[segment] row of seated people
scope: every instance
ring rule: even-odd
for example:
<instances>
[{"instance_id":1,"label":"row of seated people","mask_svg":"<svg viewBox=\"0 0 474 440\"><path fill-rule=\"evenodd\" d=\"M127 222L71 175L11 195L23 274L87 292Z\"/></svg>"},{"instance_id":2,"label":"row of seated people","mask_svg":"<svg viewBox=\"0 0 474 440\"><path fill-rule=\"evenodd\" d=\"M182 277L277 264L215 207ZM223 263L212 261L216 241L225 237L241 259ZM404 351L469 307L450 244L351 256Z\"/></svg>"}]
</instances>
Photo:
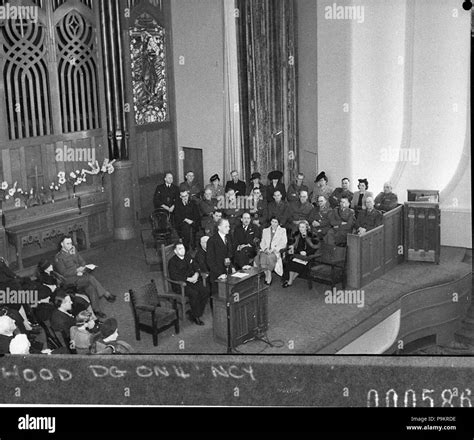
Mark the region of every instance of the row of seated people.
<instances>
[{"instance_id":1,"label":"row of seated people","mask_svg":"<svg viewBox=\"0 0 474 440\"><path fill-rule=\"evenodd\" d=\"M0 328L0 353L8 353L17 354L19 348L32 353L51 353L50 349L43 347L49 342L46 337L42 342L37 337L42 334L41 328L48 328L60 337L61 346L55 347L53 353L78 352L104 353L113 352L129 352L128 344L118 341L116 332L109 330L117 323L113 318L109 319L102 311L101 300L115 302L115 296L109 293L91 273L86 267L86 263L73 245L71 237L65 236L61 241L61 249L56 255L53 263L47 260L41 260L38 264L35 278L17 276L9 267L4 259L0 259L0 291L10 293L4 296L0 306L3 319ZM26 336L29 344L21 337L22 344L14 342L14 352L11 351L9 345L17 334ZM84 338L83 332L89 333L89 338Z\"/></svg>"},{"instance_id":2,"label":"row of seated people","mask_svg":"<svg viewBox=\"0 0 474 440\"><path fill-rule=\"evenodd\" d=\"M352 232L353 226L357 226L357 232L362 233L381 225L382 213L395 207L391 205L382 211L375 208L375 200L370 196L364 197L361 209L350 208L350 199L344 195L340 196L339 206L332 208L326 196L319 195L315 206L308 201L309 197L307 191L301 191L298 200L290 203L283 201L281 191L276 191L273 195L273 201L267 204L263 204L258 189L254 190L252 198L239 199L236 198L234 190L230 189L227 193L222 208L212 199L206 190L204 198L199 204L192 203L188 191L183 191L180 195L180 201L175 204L174 214L170 216L170 220L187 249L196 249L199 238L204 235L211 236L215 233L218 221L222 218L229 219L232 235L240 224L244 212L250 217L251 224L257 228L261 236L262 229L269 226L271 218L277 217L282 227L288 230L288 236L295 232L300 221L305 220L311 225L312 231L322 239L329 233L328 244L344 244L348 233Z\"/></svg>"},{"instance_id":3,"label":"row of seated people","mask_svg":"<svg viewBox=\"0 0 474 440\"><path fill-rule=\"evenodd\" d=\"M238 171L232 171L231 178L224 187L220 183L220 178L217 173L210 178L210 184L203 189L196 183L194 173L190 170L186 175L185 181L178 186L174 184L174 177L172 173L166 173L164 183L157 186L154 197L154 209L163 209L173 214L182 192L188 192L190 201L198 204L201 214L205 213L210 200L217 202L228 197L229 191L233 190L235 197L253 196L258 189L258 197L264 205L273 201L275 192L280 192L282 200L289 203L297 202L302 191L307 192L309 202L315 205L320 194L326 198L332 208L337 207L342 196L346 196L349 200L351 207L357 211L362 209L367 197L374 197L373 193L369 191L369 184L367 179L359 179L358 190L353 193L350 189L350 179L342 178L340 187L332 188L324 171L318 174L312 192L304 182L305 176L301 172L297 175L296 180L286 187L282 181L283 173L279 171L272 171L268 176L269 185L263 185L261 174L257 172L252 174L249 185L239 179ZM382 191L374 198L376 208L387 212L397 206L398 200L397 195L392 192L391 184L386 182Z\"/></svg>"}]
</instances>

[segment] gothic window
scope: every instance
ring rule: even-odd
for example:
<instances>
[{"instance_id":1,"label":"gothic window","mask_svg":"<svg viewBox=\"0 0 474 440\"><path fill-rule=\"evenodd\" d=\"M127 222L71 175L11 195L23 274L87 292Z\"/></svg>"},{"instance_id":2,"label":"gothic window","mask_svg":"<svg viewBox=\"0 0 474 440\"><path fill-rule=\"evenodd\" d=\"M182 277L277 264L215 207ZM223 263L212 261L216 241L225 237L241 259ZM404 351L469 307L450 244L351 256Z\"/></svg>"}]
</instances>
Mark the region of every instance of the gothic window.
<instances>
[{"instance_id":1,"label":"gothic window","mask_svg":"<svg viewBox=\"0 0 474 440\"><path fill-rule=\"evenodd\" d=\"M60 92L63 132L67 133L95 129L100 126L98 91L96 52L94 28L77 11L72 10L60 21L56 27L58 58L58 73Z\"/></svg>"},{"instance_id":2,"label":"gothic window","mask_svg":"<svg viewBox=\"0 0 474 440\"><path fill-rule=\"evenodd\" d=\"M46 29L40 21L17 19L18 20L8 19L0 23L0 68L2 72L5 90L6 113L9 139L14 140L29 137L49 135L52 130L51 120L50 83L46 56L47 52L46 35Z\"/></svg>"},{"instance_id":3,"label":"gothic window","mask_svg":"<svg viewBox=\"0 0 474 440\"><path fill-rule=\"evenodd\" d=\"M167 81L166 46L166 31L152 17L145 13L136 18L134 25L130 30L131 62L132 77L133 99L136 125L142 125L163 122L169 120Z\"/></svg>"}]
</instances>

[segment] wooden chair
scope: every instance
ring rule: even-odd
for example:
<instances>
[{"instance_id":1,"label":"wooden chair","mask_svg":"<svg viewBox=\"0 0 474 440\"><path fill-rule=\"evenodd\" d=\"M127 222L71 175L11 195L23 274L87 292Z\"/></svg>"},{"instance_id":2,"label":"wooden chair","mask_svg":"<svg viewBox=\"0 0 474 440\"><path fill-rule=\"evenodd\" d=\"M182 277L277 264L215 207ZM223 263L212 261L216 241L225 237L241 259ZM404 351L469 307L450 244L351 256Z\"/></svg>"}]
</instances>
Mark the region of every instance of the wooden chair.
<instances>
[{"instance_id":1,"label":"wooden chair","mask_svg":"<svg viewBox=\"0 0 474 440\"><path fill-rule=\"evenodd\" d=\"M162 209L156 209L150 216L150 220L152 229L152 233L155 243L163 243L168 244L171 239L173 230L171 225L170 216L166 210Z\"/></svg>"},{"instance_id":2,"label":"wooden chair","mask_svg":"<svg viewBox=\"0 0 474 440\"><path fill-rule=\"evenodd\" d=\"M154 347L158 345L158 334L174 326L176 334L179 334L179 319L175 295L159 294L154 279L150 283L135 290L131 289L129 291L132 310L134 318L136 339L140 342L141 338L140 330L153 334L152 335ZM172 308L168 307L171 300Z\"/></svg>"},{"instance_id":3,"label":"wooden chair","mask_svg":"<svg viewBox=\"0 0 474 440\"><path fill-rule=\"evenodd\" d=\"M330 285L333 289L339 282L345 290L346 281L347 247L330 245L321 241L321 247L319 252L320 256L318 256L310 262L307 274L308 282L308 287L312 290L312 283L316 282Z\"/></svg>"}]
</instances>

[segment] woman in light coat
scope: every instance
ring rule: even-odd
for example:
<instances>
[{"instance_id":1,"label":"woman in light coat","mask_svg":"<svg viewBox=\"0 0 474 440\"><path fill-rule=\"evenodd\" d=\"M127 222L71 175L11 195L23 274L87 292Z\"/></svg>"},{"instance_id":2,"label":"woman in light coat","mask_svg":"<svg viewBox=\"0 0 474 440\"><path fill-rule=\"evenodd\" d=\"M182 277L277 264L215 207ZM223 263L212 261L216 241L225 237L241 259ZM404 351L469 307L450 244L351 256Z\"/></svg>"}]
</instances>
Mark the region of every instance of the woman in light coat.
<instances>
[{"instance_id":1,"label":"woman in light coat","mask_svg":"<svg viewBox=\"0 0 474 440\"><path fill-rule=\"evenodd\" d=\"M260 244L260 251L255 259L255 265L265 270L265 284L270 285L272 281L272 271L274 270L278 275L283 276L283 264L280 252L283 249L287 247L287 234L285 229L280 226L280 223L277 217L273 216L270 220L270 227L263 230L262 237Z\"/></svg>"}]
</instances>

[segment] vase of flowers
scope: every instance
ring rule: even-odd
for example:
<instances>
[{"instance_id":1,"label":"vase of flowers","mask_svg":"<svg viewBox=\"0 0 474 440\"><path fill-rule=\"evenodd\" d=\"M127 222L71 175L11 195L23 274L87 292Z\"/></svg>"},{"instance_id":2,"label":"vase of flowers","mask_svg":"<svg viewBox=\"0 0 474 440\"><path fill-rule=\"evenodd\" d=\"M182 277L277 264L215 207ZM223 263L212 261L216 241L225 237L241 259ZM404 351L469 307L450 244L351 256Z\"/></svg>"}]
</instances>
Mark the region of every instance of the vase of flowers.
<instances>
[{"instance_id":1,"label":"vase of flowers","mask_svg":"<svg viewBox=\"0 0 474 440\"><path fill-rule=\"evenodd\" d=\"M98 176L100 179L101 188L101 192L105 192L105 184L104 180L106 175L111 174L115 171L113 164L114 164L116 160L109 161L109 159L105 159L101 167L96 159L95 163L90 162L88 164L91 170L83 170L85 174L94 175Z\"/></svg>"},{"instance_id":2,"label":"vase of flowers","mask_svg":"<svg viewBox=\"0 0 474 440\"><path fill-rule=\"evenodd\" d=\"M59 183L54 183L54 182L49 185L50 194L51 198L51 203L55 203L55 192L59 191L60 190L60 186Z\"/></svg>"},{"instance_id":3,"label":"vase of flowers","mask_svg":"<svg viewBox=\"0 0 474 440\"><path fill-rule=\"evenodd\" d=\"M76 198L76 188L82 183L86 182L85 170L80 171L78 170L74 172L70 172L66 177L66 173L62 172L58 173L58 181L60 185L65 183L68 190L68 195L70 190L71 188L73 193L73 198ZM69 197L70 199L70 194Z\"/></svg>"}]
</instances>

